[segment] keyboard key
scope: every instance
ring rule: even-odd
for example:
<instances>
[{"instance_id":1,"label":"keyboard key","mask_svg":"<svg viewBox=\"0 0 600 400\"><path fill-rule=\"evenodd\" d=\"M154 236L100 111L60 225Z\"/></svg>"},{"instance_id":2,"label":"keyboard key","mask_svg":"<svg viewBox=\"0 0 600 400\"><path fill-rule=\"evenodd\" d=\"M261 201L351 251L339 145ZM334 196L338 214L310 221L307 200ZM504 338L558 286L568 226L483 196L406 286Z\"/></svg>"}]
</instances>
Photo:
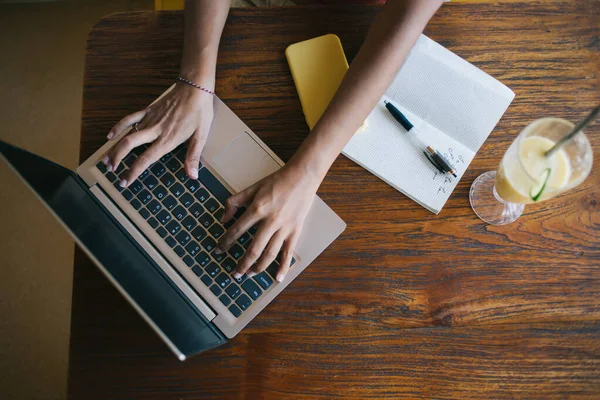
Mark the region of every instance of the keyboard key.
<instances>
[{"instance_id":1,"label":"keyboard key","mask_svg":"<svg viewBox=\"0 0 600 400\"><path fill-rule=\"evenodd\" d=\"M203 203L209 198L209 194L207 190L203 188L201 188L194 193L194 194L196 198L197 198L199 202Z\"/></svg>"},{"instance_id":2,"label":"keyboard key","mask_svg":"<svg viewBox=\"0 0 600 400\"><path fill-rule=\"evenodd\" d=\"M216 263L212 262L205 267L205 272L207 272L212 278L216 277L221 270L219 266Z\"/></svg>"},{"instance_id":3,"label":"keyboard key","mask_svg":"<svg viewBox=\"0 0 600 400\"><path fill-rule=\"evenodd\" d=\"M220 206L217 201L213 198L211 198L204 204L208 211L212 213L214 213L218 210Z\"/></svg>"},{"instance_id":4,"label":"keyboard key","mask_svg":"<svg viewBox=\"0 0 600 400\"><path fill-rule=\"evenodd\" d=\"M154 215L155 215L160 211L162 210L162 206L156 199L152 199L148 204L147 207L150 212Z\"/></svg>"},{"instance_id":5,"label":"keyboard key","mask_svg":"<svg viewBox=\"0 0 600 400\"><path fill-rule=\"evenodd\" d=\"M201 243L202 247L208 252L210 253L216 246L217 242L216 244L215 240L210 237L206 237Z\"/></svg>"},{"instance_id":6,"label":"keyboard key","mask_svg":"<svg viewBox=\"0 0 600 400\"><path fill-rule=\"evenodd\" d=\"M225 273L221 273L220 275L215 278L215 282L222 288L226 288L231 282L231 278L226 274Z\"/></svg>"},{"instance_id":7,"label":"keyboard key","mask_svg":"<svg viewBox=\"0 0 600 400\"><path fill-rule=\"evenodd\" d=\"M104 174L107 172L107 167L104 163L100 162L96 164L96 166L98 170L100 170L101 173Z\"/></svg>"},{"instance_id":8,"label":"keyboard key","mask_svg":"<svg viewBox=\"0 0 600 400\"><path fill-rule=\"evenodd\" d=\"M138 180L142 181L149 176L149 170L147 169L145 170L139 175Z\"/></svg>"},{"instance_id":9,"label":"keyboard key","mask_svg":"<svg viewBox=\"0 0 600 400\"><path fill-rule=\"evenodd\" d=\"M219 286L215 284L210 287L211 292L216 296L218 296L222 291L222 290Z\"/></svg>"},{"instance_id":10,"label":"keyboard key","mask_svg":"<svg viewBox=\"0 0 600 400\"><path fill-rule=\"evenodd\" d=\"M187 147L183 146L179 148L175 154L176 157L182 164L183 162L184 164L187 153Z\"/></svg>"},{"instance_id":11,"label":"keyboard key","mask_svg":"<svg viewBox=\"0 0 600 400\"><path fill-rule=\"evenodd\" d=\"M237 261L243 256L244 252L244 251L239 245L235 244L229 249L228 253Z\"/></svg>"},{"instance_id":12,"label":"keyboard key","mask_svg":"<svg viewBox=\"0 0 600 400\"><path fill-rule=\"evenodd\" d=\"M175 175L178 180L183 183L185 183L189 178L184 168L182 168L176 172Z\"/></svg>"},{"instance_id":13,"label":"keyboard key","mask_svg":"<svg viewBox=\"0 0 600 400\"><path fill-rule=\"evenodd\" d=\"M148 178L143 181L144 185L151 191L158 185L158 180L153 176L149 176Z\"/></svg>"},{"instance_id":14,"label":"keyboard key","mask_svg":"<svg viewBox=\"0 0 600 400\"><path fill-rule=\"evenodd\" d=\"M190 241L185 248L186 250L192 257L197 255L201 250L201 249L198 243L194 241Z\"/></svg>"},{"instance_id":15,"label":"keyboard key","mask_svg":"<svg viewBox=\"0 0 600 400\"><path fill-rule=\"evenodd\" d=\"M206 237L207 235L206 231L200 226L198 226L191 231L192 236L198 241L200 241Z\"/></svg>"},{"instance_id":16,"label":"keyboard key","mask_svg":"<svg viewBox=\"0 0 600 400\"><path fill-rule=\"evenodd\" d=\"M243 214L246 210L246 208L242 207L239 207L234 215L234 218L239 219Z\"/></svg>"},{"instance_id":17,"label":"keyboard key","mask_svg":"<svg viewBox=\"0 0 600 400\"><path fill-rule=\"evenodd\" d=\"M279 264L277 262L273 261L266 270L267 273L274 279L276 279L277 273L279 268Z\"/></svg>"},{"instance_id":18,"label":"keyboard key","mask_svg":"<svg viewBox=\"0 0 600 400\"><path fill-rule=\"evenodd\" d=\"M176 246L174 249L175 253L180 257L183 257L185 254L185 250L180 246Z\"/></svg>"},{"instance_id":19,"label":"keyboard key","mask_svg":"<svg viewBox=\"0 0 600 400\"><path fill-rule=\"evenodd\" d=\"M268 275L266 272L262 272L254 277L254 280L265 290L269 288L273 283L273 281Z\"/></svg>"},{"instance_id":20,"label":"keyboard key","mask_svg":"<svg viewBox=\"0 0 600 400\"><path fill-rule=\"evenodd\" d=\"M213 212L214 217L217 221L221 221L222 218L224 214L224 210L225 209L221 208L214 213Z\"/></svg>"},{"instance_id":21,"label":"keyboard key","mask_svg":"<svg viewBox=\"0 0 600 400\"><path fill-rule=\"evenodd\" d=\"M172 153L168 153L164 155L160 158L160 160L159 161L163 163L167 162L168 160L172 158Z\"/></svg>"},{"instance_id":22,"label":"keyboard key","mask_svg":"<svg viewBox=\"0 0 600 400\"><path fill-rule=\"evenodd\" d=\"M180 203L184 205L183 206L187 208L191 206L194 202L194 200L193 196L189 193L184 193L179 199Z\"/></svg>"},{"instance_id":23,"label":"keyboard key","mask_svg":"<svg viewBox=\"0 0 600 400\"><path fill-rule=\"evenodd\" d=\"M180 168L181 164L176 158L172 158L166 162L165 165L168 170L173 173L174 173Z\"/></svg>"},{"instance_id":24,"label":"keyboard key","mask_svg":"<svg viewBox=\"0 0 600 400\"><path fill-rule=\"evenodd\" d=\"M143 188L143 184L138 180L136 180L129 185L129 189L135 194L138 194Z\"/></svg>"},{"instance_id":25,"label":"keyboard key","mask_svg":"<svg viewBox=\"0 0 600 400\"><path fill-rule=\"evenodd\" d=\"M241 311L235 304L234 304L229 307L229 310L236 318L240 316L242 312Z\"/></svg>"},{"instance_id":26,"label":"keyboard key","mask_svg":"<svg viewBox=\"0 0 600 400\"><path fill-rule=\"evenodd\" d=\"M184 192L184 187L179 183L174 183L169 189L174 196L177 197L181 196Z\"/></svg>"},{"instance_id":27,"label":"keyboard key","mask_svg":"<svg viewBox=\"0 0 600 400\"><path fill-rule=\"evenodd\" d=\"M231 196L230 192L217 179L207 168L202 168L199 172L199 179L202 184L214 195L221 204L225 204L226 199Z\"/></svg>"},{"instance_id":28,"label":"keyboard key","mask_svg":"<svg viewBox=\"0 0 600 400\"><path fill-rule=\"evenodd\" d=\"M160 178L166 171L166 169L162 163L158 162L157 161L150 169L151 171L155 176Z\"/></svg>"},{"instance_id":29,"label":"keyboard key","mask_svg":"<svg viewBox=\"0 0 600 400\"><path fill-rule=\"evenodd\" d=\"M249 308L251 304L251 300L244 294L242 294L239 298L235 300L236 304L240 307L240 309L244 311Z\"/></svg>"},{"instance_id":30,"label":"keyboard key","mask_svg":"<svg viewBox=\"0 0 600 400\"><path fill-rule=\"evenodd\" d=\"M138 210L139 214L145 219L148 219L150 216L150 212L145 208L140 208L142 209Z\"/></svg>"},{"instance_id":31,"label":"keyboard key","mask_svg":"<svg viewBox=\"0 0 600 400\"><path fill-rule=\"evenodd\" d=\"M217 224L213 224L208 230L211 235L216 239L220 238L225 231L224 232L224 228Z\"/></svg>"},{"instance_id":32,"label":"keyboard key","mask_svg":"<svg viewBox=\"0 0 600 400\"><path fill-rule=\"evenodd\" d=\"M161 210L156 216L158 220L162 225L166 225L170 220L171 222L171 215L165 210Z\"/></svg>"},{"instance_id":33,"label":"keyboard key","mask_svg":"<svg viewBox=\"0 0 600 400\"><path fill-rule=\"evenodd\" d=\"M245 250L246 249L247 250L250 246L252 242L252 239L248 240L243 246Z\"/></svg>"},{"instance_id":34,"label":"keyboard key","mask_svg":"<svg viewBox=\"0 0 600 400\"><path fill-rule=\"evenodd\" d=\"M175 178L172 174L168 173L165 173L160 179L163 184L168 188L169 187L176 182Z\"/></svg>"},{"instance_id":35,"label":"keyboard key","mask_svg":"<svg viewBox=\"0 0 600 400\"><path fill-rule=\"evenodd\" d=\"M290 263L290 267L292 267L296 262L296 260L293 256Z\"/></svg>"},{"instance_id":36,"label":"keyboard key","mask_svg":"<svg viewBox=\"0 0 600 400\"><path fill-rule=\"evenodd\" d=\"M181 225L179 225L176 221L172 220L166 226L167 230L173 235L176 235L181 229Z\"/></svg>"},{"instance_id":37,"label":"keyboard key","mask_svg":"<svg viewBox=\"0 0 600 400\"><path fill-rule=\"evenodd\" d=\"M204 213L198 220L203 226L207 228L211 226L214 222L214 218L208 213Z\"/></svg>"},{"instance_id":38,"label":"keyboard key","mask_svg":"<svg viewBox=\"0 0 600 400\"><path fill-rule=\"evenodd\" d=\"M171 248L175 247L176 243L175 239L173 237L169 236L165 238L165 241Z\"/></svg>"},{"instance_id":39,"label":"keyboard key","mask_svg":"<svg viewBox=\"0 0 600 400\"><path fill-rule=\"evenodd\" d=\"M152 228L156 229L159 225L158 221L153 217L152 216L149 220L148 218L148 222Z\"/></svg>"},{"instance_id":40,"label":"keyboard key","mask_svg":"<svg viewBox=\"0 0 600 400\"><path fill-rule=\"evenodd\" d=\"M121 175L122 171L123 173L125 169L125 165L122 163L121 162L113 172L118 175Z\"/></svg>"},{"instance_id":41,"label":"keyboard key","mask_svg":"<svg viewBox=\"0 0 600 400\"><path fill-rule=\"evenodd\" d=\"M182 231L176 235L175 238L179 243L181 246L185 246L189 241L190 243L191 237L186 231Z\"/></svg>"},{"instance_id":42,"label":"keyboard key","mask_svg":"<svg viewBox=\"0 0 600 400\"><path fill-rule=\"evenodd\" d=\"M118 181L117 181L113 183L113 185L117 191L121 192L125 189L124 188L120 186L120 182Z\"/></svg>"},{"instance_id":43,"label":"keyboard key","mask_svg":"<svg viewBox=\"0 0 600 400\"><path fill-rule=\"evenodd\" d=\"M152 195L151 194L148 190L144 189L137 195L137 196L140 201L145 205L146 204L152 199Z\"/></svg>"},{"instance_id":44,"label":"keyboard key","mask_svg":"<svg viewBox=\"0 0 600 400\"><path fill-rule=\"evenodd\" d=\"M224 260L227 256L227 254L226 253L222 253L217 255L214 250L211 255L215 260L216 261L219 263Z\"/></svg>"},{"instance_id":45,"label":"keyboard key","mask_svg":"<svg viewBox=\"0 0 600 400\"><path fill-rule=\"evenodd\" d=\"M196 262L202 266L202 267L206 267L211 261L210 257L209 256L206 252L202 252L195 257Z\"/></svg>"},{"instance_id":46,"label":"keyboard key","mask_svg":"<svg viewBox=\"0 0 600 400\"><path fill-rule=\"evenodd\" d=\"M141 155L147 148L147 145L143 144L145 145L139 146L133 149L131 153L137 156Z\"/></svg>"},{"instance_id":47,"label":"keyboard key","mask_svg":"<svg viewBox=\"0 0 600 400\"><path fill-rule=\"evenodd\" d=\"M189 209L189 211L193 216L194 218L198 219L204 212L204 208L199 203L195 202Z\"/></svg>"},{"instance_id":48,"label":"keyboard key","mask_svg":"<svg viewBox=\"0 0 600 400\"><path fill-rule=\"evenodd\" d=\"M185 187L187 188L189 192L194 193L200 186L200 184L198 180L188 179L185 183Z\"/></svg>"},{"instance_id":49,"label":"keyboard key","mask_svg":"<svg viewBox=\"0 0 600 400\"><path fill-rule=\"evenodd\" d=\"M197 223L195 219L191 216L187 215L182 221L182 225L189 231L192 231L197 225Z\"/></svg>"},{"instance_id":50,"label":"keyboard key","mask_svg":"<svg viewBox=\"0 0 600 400\"><path fill-rule=\"evenodd\" d=\"M113 183L117 181L117 177L114 173L110 172L107 172L105 176L111 183Z\"/></svg>"},{"instance_id":51,"label":"keyboard key","mask_svg":"<svg viewBox=\"0 0 600 400\"><path fill-rule=\"evenodd\" d=\"M208 287L212 284L212 280L209 275L205 274L201 277L202 282ZM194 268L198 268L197 266L193 268L194 271Z\"/></svg>"},{"instance_id":52,"label":"keyboard key","mask_svg":"<svg viewBox=\"0 0 600 400\"><path fill-rule=\"evenodd\" d=\"M247 278L247 275L245 274L243 275L239 278L234 278L235 281L239 284L243 283Z\"/></svg>"},{"instance_id":53,"label":"keyboard key","mask_svg":"<svg viewBox=\"0 0 600 400\"><path fill-rule=\"evenodd\" d=\"M142 205L140 201L136 198L133 198L130 202L131 205L137 210L139 210L140 209Z\"/></svg>"},{"instance_id":54,"label":"keyboard key","mask_svg":"<svg viewBox=\"0 0 600 400\"><path fill-rule=\"evenodd\" d=\"M224 224L225 229L229 229L232 225L233 226L236 221L236 220L237 219L233 218L232 219L225 223Z\"/></svg>"},{"instance_id":55,"label":"keyboard key","mask_svg":"<svg viewBox=\"0 0 600 400\"><path fill-rule=\"evenodd\" d=\"M172 209L172 214L177 220L181 221L187 215L187 211L180 205L178 205L173 211Z\"/></svg>"},{"instance_id":56,"label":"keyboard key","mask_svg":"<svg viewBox=\"0 0 600 400\"><path fill-rule=\"evenodd\" d=\"M128 201L132 199L134 195L133 194L129 189L125 189L122 193L122 194L127 201L128 199Z\"/></svg>"},{"instance_id":57,"label":"keyboard key","mask_svg":"<svg viewBox=\"0 0 600 400\"><path fill-rule=\"evenodd\" d=\"M153 191L154 196L160 200L163 200L168 193L165 187L161 185L158 185Z\"/></svg>"},{"instance_id":58,"label":"keyboard key","mask_svg":"<svg viewBox=\"0 0 600 400\"><path fill-rule=\"evenodd\" d=\"M241 289L235 284L230 284L225 290L226 293L233 299L237 298L241 293Z\"/></svg>"},{"instance_id":59,"label":"keyboard key","mask_svg":"<svg viewBox=\"0 0 600 400\"><path fill-rule=\"evenodd\" d=\"M241 285L244 290L245 291L249 294L252 299L255 300L262 294L262 290L259 287L252 279L248 279Z\"/></svg>"},{"instance_id":60,"label":"keyboard key","mask_svg":"<svg viewBox=\"0 0 600 400\"><path fill-rule=\"evenodd\" d=\"M130 168L134 163L137 159L137 157L132 153L127 156L124 161L125 165Z\"/></svg>"},{"instance_id":61,"label":"keyboard key","mask_svg":"<svg viewBox=\"0 0 600 400\"><path fill-rule=\"evenodd\" d=\"M164 238L166 237L168 233L163 227L159 227L156 231L162 238Z\"/></svg>"},{"instance_id":62,"label":"keyboard key","mask_svg":"<svg viewBox=\"0 0 600 400\"><path fill-rule=\"evenodd\" d=\"M165 207L169 210L171 210L178 204L176 199L171 195L169 195L163 199L162 202Z\"/></svg>"},{"instance_id":63,"label":"keyboard key","mask_svg":"<svg viewBox=\"0 0 600 400\"><path fill-rule=\"evenodd\" d=\"M237 264L236 263L232 258L228 257L221 263L221 265L228 273L232 274Z\"/></svg>"},{"instance_id":64,"label":"keyboard key","mask_svg":"<svg viewBox=\"0 0 600 400\"><path fill-rule=\"evenodd\" d=\"M250 235L248 232L244 232L238 239L238 242L243 245L251 239Z\"/></svg>"},{"instance_id":65,"label":"keyboard key","mask_svg":"<svg viewBox=\"0 0 600 400\"><path fill-rule=\"evenodd\" d=\"M189 255L185 255L183 258L183 260L190 268L194 265L194 261Z\"/></svg>"},{"instance_id":66,"label":"keyboard key","mask_svg":"<svg viewBox=\"0 0 600 400\"><path fill-rule=\"evenodd\" d=\"M219 297L219 299L223 305L227 307L228 306L231 304L231 300L227 295L223 294Z\"/></svg>"}]
</instances>

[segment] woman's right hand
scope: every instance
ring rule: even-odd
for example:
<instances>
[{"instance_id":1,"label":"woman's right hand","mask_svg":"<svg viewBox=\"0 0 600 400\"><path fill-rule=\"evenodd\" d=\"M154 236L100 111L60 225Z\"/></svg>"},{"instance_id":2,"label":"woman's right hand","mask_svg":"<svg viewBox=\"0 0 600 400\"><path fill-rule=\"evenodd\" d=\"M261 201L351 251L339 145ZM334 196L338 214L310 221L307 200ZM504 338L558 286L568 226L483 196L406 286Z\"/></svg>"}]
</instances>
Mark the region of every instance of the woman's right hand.
<instances>
[{"instance_id":1,"label":"woman's right hand","mask_svg":"<svg viewBox=\"0 0 600 400\"><path fill-rule=\"evenodd\" d=\"M110 152L102 161L111 170L115 170L123 159L136 147L152 142L151 146L139 156L120 182L121 187L127 187L145 170L165 154L171 151L186 140L190 138L185 163L185 170L190 178L197 179L201 152L206 142L214 114L212 95L184 83L177 83L173 90L151 106L145 109L126 116L111 129L108 135L108 139L113 140L117 139L131 126L137 124L137 130L131 130Z\"/></svg>"}]
</instances>

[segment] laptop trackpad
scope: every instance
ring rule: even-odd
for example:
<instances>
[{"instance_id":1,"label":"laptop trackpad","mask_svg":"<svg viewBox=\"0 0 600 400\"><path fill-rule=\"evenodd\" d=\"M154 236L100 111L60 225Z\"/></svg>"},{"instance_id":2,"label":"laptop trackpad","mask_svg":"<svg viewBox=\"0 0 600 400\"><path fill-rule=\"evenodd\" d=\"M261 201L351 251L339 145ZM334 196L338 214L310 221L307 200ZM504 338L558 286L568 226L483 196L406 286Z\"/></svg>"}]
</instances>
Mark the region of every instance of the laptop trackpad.
<instances>
[{"instance_id":1,"label":"laptop trackpad","mask_svg":"<svg viewBox=\"0 0 600 400\"><path fill-rule=\"evenodd\" d=\"M266 176L271 174L276 171L281 167L250 135L245 132L214 157L211 164L218 174L237 192L241 191L255 183Z\"/></svg>"}]
</instances>

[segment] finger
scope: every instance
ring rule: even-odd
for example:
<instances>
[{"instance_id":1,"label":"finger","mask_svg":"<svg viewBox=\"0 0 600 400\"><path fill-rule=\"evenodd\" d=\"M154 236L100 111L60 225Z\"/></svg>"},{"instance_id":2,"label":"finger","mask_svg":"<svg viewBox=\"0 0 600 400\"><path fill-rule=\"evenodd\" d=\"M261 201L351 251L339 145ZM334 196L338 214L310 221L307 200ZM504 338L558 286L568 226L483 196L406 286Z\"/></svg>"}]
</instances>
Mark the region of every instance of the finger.
<instances>
[{"instance_id":1,"label":"finger","mask_svg":"<svg viewBox=\"0 0 600 400\"><path fill-rule=\"evenodd\" d=\"M206 142L206 137L201 137L196 131L192 136L189 142L188 149L185 161L185 168L186 172L191 179L198 179L198 169L202 150Z\"/></svg>"},{"instance_id":2,"label":"finger","mask_svg":"<svg viewBox=\"0 0 600 400\"><path fill-rule=\"evenodd\" d=\"M234 273L234 278L238 279L252 267L255 262L263 255L263 252L269 243L276 231L272 226L272 224L263 224L253 239L249 248L239 262Z\"/></svg>"},{"instance_id":3,"label":"finger","mask_svg":"<svg viewBox=\"0 0 600 400\"><path fill-rule=\"evenodd\" d=\"M250 271L246 274L250 277L262 272L275 260L284 243L284 241L288 235L288 231L283 230L285 229L281 229L273 235L261 257L259 259L250 269Z\"/></svg>"},{"instance_id":4,"label":"finger","mask_svg":"<svg viewBox=\"0 0 600 400\"><path fill-rule=\"evenodd\" d=\"M132 125L139 122L143 119L147 112L147 110L143 110L127 115L116 124L108 133L107 138L110 140L114 139L120 135L128 129Z\"/></svg>"},{"instance_id":5,"label":"finger","mask_svg":"<svg viewBox=\"0 0 600 400\"><path fill-rule=\"evenodd\" d=\"M247 231L259 221L261 217L258 212L252 212L248 209L227 231L220 239L216 248L217 254L223 252L233 245L234 242L243 234ZM228 199L226 207L230 208L229 213L232 214L231 209L237 209L233 204L238 204L245 205L248 199L251 199L254 194L252 188L249 188ZM231 217L227 219L223 218L226 221L230 221Z\"/></svg>"},{"instance_id":6,"label":"finger","mask_svg":"<svg viewBox=\"0 0 600 400\"><path fill-rule=\"evenodd\" d=\"M289 270L291 262L293 255L293 251L295 248L299 238L301 230L301 227L296 229L292 235L284 242L282 249L281 260L279 269L276 278L277 282L282 282Z\"/></svg>"},{"instance_id":7,"label":"finger","mask_svg":"<svg viewBox=\"0 0 600 400\"><path fill-rule=\"evenodd\" d=\"M226 200L225 209L224 213L221 220L222 223L227 223L232 219L239 208L248 206L253 198L255 194L258 189L258 184L256 184L230 197Z\"/></svg>"},{"instance_id":8,"label":"finger","mask_svg":"<svg viewBox=\"0 0 600 400\"><path fill-rule=\"evenodd\" d=\"M139 177L140 174L147 169L163 155L167 152L163 148L161 145L162 143L155 141L147 150L140 155L128 171L125 178L121 182L120 184L123 188L128 186Z\"/></svg>"},{"instance_id":9,"label":"finger","mask_svg":"<svg viewBox=\"0 0 600 400\"><path fill-rule=\"evenodd\" d=\"M113 148L103 161L107 166L109 170L116 170L124 157L135 148L144 144L149 143L156 139L157 135L156 129L149 129L147 130L143 130L131 133L126 136L116 145Z\"/></svg>"}]
</instances>

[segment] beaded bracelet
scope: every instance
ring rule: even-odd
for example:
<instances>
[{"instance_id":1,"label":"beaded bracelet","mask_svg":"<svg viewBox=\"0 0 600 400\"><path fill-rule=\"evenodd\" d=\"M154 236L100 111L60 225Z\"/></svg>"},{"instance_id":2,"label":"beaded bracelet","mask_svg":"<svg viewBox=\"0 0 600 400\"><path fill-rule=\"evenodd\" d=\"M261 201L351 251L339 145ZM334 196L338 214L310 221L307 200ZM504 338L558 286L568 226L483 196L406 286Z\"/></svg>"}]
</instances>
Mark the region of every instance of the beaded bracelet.
<instances>
[{"instance_id":1,"label":"beaded bracelet","mask_svg":"<svg viewBox=\"0 0 600 400\"><path fill-rule=\"evenodd\" d=\"M212 95L214 95L216 94L212 91L203 87L204 86L199 85L180 76L178 76L176 80L190 85L196 88L208 93Z\"/></svg>"}]
</instances>

